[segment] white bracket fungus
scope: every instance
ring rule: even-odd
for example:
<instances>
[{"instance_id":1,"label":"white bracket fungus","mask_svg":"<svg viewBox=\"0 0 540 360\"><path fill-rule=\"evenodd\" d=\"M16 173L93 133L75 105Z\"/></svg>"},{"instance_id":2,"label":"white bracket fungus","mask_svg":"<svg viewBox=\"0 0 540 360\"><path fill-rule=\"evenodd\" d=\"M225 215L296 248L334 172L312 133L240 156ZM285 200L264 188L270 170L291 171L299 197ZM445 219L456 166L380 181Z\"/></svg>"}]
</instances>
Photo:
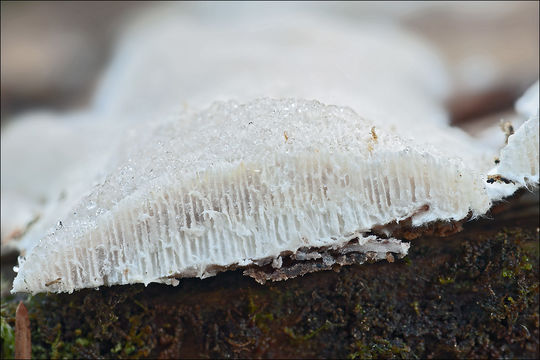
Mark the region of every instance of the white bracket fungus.
<instances>
[{"instance_id":1,"label":"white bracket fungus","mask_svg":"<svg viewBox=\"0 0 540 360\"><path fill-rule=\"evenodd\" d=\"M178 120L178 129L157 132L154 143L113 173L75 208L76 214L63 220L63 226L44 238L21 262L13 291L41 292L46 291L71 291L82 288L118 284L161 282L174 283L174 277L208 277L223 269L265 264L285 254L298 254L299 249L345 248L379 259L386 258L389 251L404 256L408 247L397 240L376 239L368 234L375 227L411 218L413 227L434 221L454 221L484 214L492 205L485 177L459 159L447 157L392 134L380 131L373 137L373 125L349 109L323 105L315 101L262 99L245 104L217 103L191 120ZM505 177L515 180L518 184L538 179L538 118L527 121L512 137L502 152L499 169ZM515 159L514 167L506 165L507 159ZM331 265L334 258L323 259L323 264ZM352 249L349 244L354 238L358 242ZM279 259L272 264L279 269ZM289 139L282 137L285 128ZM195 124L187 128L182 123Z\"/></svg>"},{"instance_id":2,"label":"white bracket fungus","mask_svg":"<svg viewBox=\"0 0 540 360\"><path fill-rule=\"evenodd\" d=\"M89 119L100 119L94 133L109 134L100 142L76 138L76 142L89 147L87 154L115 153L112 158L95 160L93 166L70 160L68 166L80 169L65 182L68 198L60 205L50 205L38 223L15 245L23 252L12 292L65 292L106 285L159 282L176 285L181 277L208 277L226 269L241 268L258 281L279 280L334 266L406 256L409 245L393 237L394 229L406 223L414 228L434 222L453 222L486 214L494 200L510 195L519 187L538 183L538 116L531 118L509 138L496 169L490 169L498 149L487 148L463 132L447 125L440 99L446 90L446 75L434 53L415 38L398 29L376 26L359 29L318 19L271 23L250 33L234 27L229 30L175 19L138 28L126 37L102 85L93 109L86 114ZM217 102L202 112L196 109L224 96L242 101ZM105 124L111 119L120 119L116 128ZM328 106L312 99L351 107ZM2 176L15 172L2 166ZM3 184L2 196L12 190ZM188 110L177 111L182 102ZM171 50L171 44L178 44L178 51Z\"/></svg>"}]
</instances>

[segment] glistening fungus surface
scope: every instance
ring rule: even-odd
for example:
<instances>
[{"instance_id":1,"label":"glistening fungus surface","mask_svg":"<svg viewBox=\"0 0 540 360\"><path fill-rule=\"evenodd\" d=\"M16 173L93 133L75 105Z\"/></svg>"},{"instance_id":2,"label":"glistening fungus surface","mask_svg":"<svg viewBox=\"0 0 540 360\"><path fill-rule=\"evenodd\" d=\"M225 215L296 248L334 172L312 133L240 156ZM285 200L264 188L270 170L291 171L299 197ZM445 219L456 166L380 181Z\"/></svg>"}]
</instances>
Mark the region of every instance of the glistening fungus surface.
<instances>
[{"instance_id":1,"label":"glistening fungus surface","mask_svg":"<svg viewBox=\"0 0 540 360\"><path fill-rule=\"evenodd\" d=\"M87 289L70 294L7 297L2 304L3 356L10 351L9 325L13 329L16 301L23 299L30 313L34 357L118 358L159 357L171 358L246 357L342 358L507 357L539 358L539 263L537 210L515 217L519 209L494 215L495 219L465 223L463 232L444 238L424 236L414 240L408 257L391 263L386 262L344 267L337 271L324 271L285 281L260 285L238 271L222 273L209 279L184 279L178 287L154 284L146 288L142 285L102 288L98 291Z\"/></svg>"}]
</instances>

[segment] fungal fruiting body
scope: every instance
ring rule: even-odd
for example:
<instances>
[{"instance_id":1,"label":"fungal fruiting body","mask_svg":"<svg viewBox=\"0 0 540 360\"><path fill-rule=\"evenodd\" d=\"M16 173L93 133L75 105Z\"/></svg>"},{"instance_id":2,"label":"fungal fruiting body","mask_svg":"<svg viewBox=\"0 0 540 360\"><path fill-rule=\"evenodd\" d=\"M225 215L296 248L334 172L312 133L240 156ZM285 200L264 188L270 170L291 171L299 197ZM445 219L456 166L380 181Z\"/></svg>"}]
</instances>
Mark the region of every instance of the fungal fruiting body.
<instances>
[{"instance_id":1,"label":"fungal fruiting body","mask_svg":"<svg viewBox=\"0 0 540 360\"><path fill-rule=\"evenodd\" d=\"M364 117L372 120L377 129L395 127L404 137L413 137L421 131L433 132L440 123L446 125L447 114L439 103L448 90L448 77L437 54L419 38L395 26L360 22L354 26L335 19L309 16L305 11L271 14L255 12L252 16L241 11L234 11L216 23L216 18L195 7L192 13L180 5L178 10L171 6L156 14L144 13L143 18L128 27L116 49L115 54L98 87L91 106L76 113L34 112L19 118L2 128L1 157L1 226L2 246L13 249L24 255L59 221L67 217L77 202L125 161L145 143L151 143L154 132L150 128L171 117L183 122L178 128L185 128L190 118L181 113L196 113L207 108L217 100L245 103L261 97L315 99L324 103L350 107ZM454 131L446 141L450 145L459 134ZM459 146L448 146L447 151L467 145L462 140ZM477 149L470 147L468 153L473 154ZM23 237L9 236L23 233Z\"/></svg>"},{"instance_id":2,"label":"fungal fruiting body","mask_svg":"<svg viewBox=\"0 0 540 360\"><path fill-rule=\"evenodd\" d=\"M514 193L518 188L523 187L531 188L536 186L539 181L539 160L538 149L540 140L539 135L539 83L535 82L516 103L516 109L522 116L530 118L516 130L514 134L508 137L507 144L501 150L497 166L489 171L488 175L495 179L488 188L490 197L494 200L499 200ZM506 181L500 181L501 176Z\"/></svg>"},{"instance_id":3,"label":"fungal fruiting body","mask_svg":"<svg viewBox=\"0 0 540 360\"><path fill-rule=\"evenodd\" d=\"M85 118L73 136L74 148L85 145L88 159L82 160L65 143L46 144L32 159L48 156L46 148L66 148L59 155L74 154L44 170L57 191L48 193L33 174L32 161L17 175L29 184L8 177L18 171L17 151L3 151L8 144L24 144L24 137L8 132L2 139L2 207L8 194L34 194L29 202L35 206L43 196L51 201L37 211L41 218L19 240L9 242L22 253L12 292L64 292L106 285L159 282L175 284L180 277L207 277L223 270L241 267L258 281L280 280L340 265L405 256L409 246L391 233L405 222L414 228L434 222L453 222L487 213L492 201L510 195L520 186L538 182L538 117L530 119L509 138L496 169L490 169L500 149L484 145L461 130L449 126L442 101L448 90L448 78L435 53L418 39L400 29L378 25L357 27L294 15L287 23L281 17L243 19L242 25L215 26L213 15L197 22L177 15L134 27L124 39ZM487 182L488 175L513 180L509 183ZM55 202L65 191L67 200ZM32 212L20 217L30 221Z\"/></svg>"},{"instance_id":4,"label":"fungal fruiting body","mask_svg":"<svg viewBox=\"0 0 540 360\"><path fill-rule=\"evenodd\" d=\"M315 101L261 99L246 104L218 103L189 119L164 124L155 134L153 146L139 150L146 155L130 158L78 205L60 227L43 239L21 262L13 291L39 292L48 291L65 291L105 285L158 282L175 283L177 277L207 277L223 269L270 264L279 269L282 255L310 253L309 249L346 250L342 252L370 253L373 259L385 259L389 251L403 257L409 246L395 239L378 239L369 233L373 228L411 218L413 227L434 221L454 221L483 214L492 206L486 177L458 158L451 158L390 133L379 131L373 137L373 125L349 109L324 105ZM501 167L515 151L526 151L531 158L523 165L529 179L537 178L538 147L530 138L539 120L531 119L512 136L501 157ZM513 136L524 144L514 146Z\"/></svg>"}]
</instances>

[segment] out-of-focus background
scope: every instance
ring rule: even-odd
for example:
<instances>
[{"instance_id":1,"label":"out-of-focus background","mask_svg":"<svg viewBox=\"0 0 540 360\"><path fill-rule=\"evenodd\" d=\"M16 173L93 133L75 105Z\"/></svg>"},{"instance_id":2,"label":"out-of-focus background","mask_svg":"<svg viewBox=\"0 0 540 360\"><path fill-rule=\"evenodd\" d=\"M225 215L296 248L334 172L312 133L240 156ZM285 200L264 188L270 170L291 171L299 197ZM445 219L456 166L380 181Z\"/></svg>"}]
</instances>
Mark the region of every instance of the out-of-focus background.
<instances>
[{"instance_id":1,"label":"out-of-focus background","mask_svg":"<svg viewBox=\"0 0 540 360\"><path fill-rule=\"evenodd\" d=\"M285 5L303 9L308 12L332 14L348 22L375 20L399 23L428 41L440 52L450 72L453 83L449 106L454 122L459 123L511 107L517 96L538 77L539 2L482 2L366 2L298 3ZM44 108L63 110L84 107L88 102L104 68L107 64L121 29L131 16L149 11L151 7L164 5L143 2L1 2L1 111L2 127L16 115L29 109ZM212 7L212 3L206 4L182 3L177 5L191 11L196 7ZM273 3L274 8L285 4ZM246 7L263 5L245 4Z\"/></svg>"}]
</instances>

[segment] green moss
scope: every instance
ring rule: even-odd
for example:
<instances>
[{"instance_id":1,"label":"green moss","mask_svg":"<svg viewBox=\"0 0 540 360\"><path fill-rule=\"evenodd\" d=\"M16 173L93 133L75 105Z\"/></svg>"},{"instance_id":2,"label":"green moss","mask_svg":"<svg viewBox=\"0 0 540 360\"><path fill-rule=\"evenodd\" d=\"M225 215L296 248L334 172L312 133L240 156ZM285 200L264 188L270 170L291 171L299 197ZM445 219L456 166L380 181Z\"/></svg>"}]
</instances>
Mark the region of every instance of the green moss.
<instances>
[{"instance_id":1,"label":"green moss","mask_svg":"<svg viewBox=\"0 0 540 360\"><path fill-rule=\"evenodd\" d=\"M2 358L5 359L14 358L14 344L15 340L13 328L9 325L6 319L2 315L0 326L0 333L2 344Z\"/></svg>"},{"instance_id":2,"label":"green moss","mask_svg":"<svg viewBox=\"0 0 540 360\"><path fill-rule=\"evenodd\" d=\"M60 353L63 347L63 343L61 340L61 324L57 324L57 336L51 345L51 357L52 359L56 359L60 358Z\"/></svg>"},{"instance_id":3,"label":"green moss","mask_svg":"<svg viewBox=\"0 0 540 360\"><path fill-rule=\"evenodd\" d=\"M332 325L334 325L327 320L326 321L323 325L318 328L314 330L312 330L307 334L303 335L299 335L295 334L293 330L287 327L284 328L283 332L289 336L289 337L295 341L302 342L308 340L312 338L322 331L326 330L332 326Z\"/></svg>"},{"instance_id":4,"label":"green moss","mask_svg":"<svg viewBox=\"0 0 540 360\"><path fill-rule=\"evenodd\" d=\"M255 303L255 300L252 294L250 293L248 297L248 302L249 300L248 306L248 310L250 315L255 315L257 311L258 308Z\"/></svg>"},{"instance_id":5,"label":"green moss","mask_svg":"<svg viewBox=\"0 0 540 360\"><path fill-rule=\"evenodd\" d=\"M89 345L90 344L90 340L89 339L81 338L76 338L75 343L80 346L85 347Z\"/></svg>"},{"instance_id":6,"label":"green moss","mask_svg":"<svg viewBox=\"0 0 540 360\"><path fill-rule=\"evenodd\" d=\"M264 313L266 314L258 313L260 314L256 314L254 318L255 324L258 328L262 330L263 332L268 333L270 330L271 323L275 320L273 314L269 313Z\"/></svg>"},{"instance_id":7,"label":"green moss","mask_svg":"<svg viewBox=\"0 0 540 360\"><path fill-rule=\"evenodd\" d=\"M532 264L529 259L530 258L525 255L523 255L521 259L520 269L527 271L533 270L532 269L533 265Z\"/></svg>"},{"instance_id":8,"label":"green moss","mask_svg":"<svg viewBox=\"0 0 540 360\"><path fill-rule=\"evenodd\" d=\"M420 313L419 302L417 301L413 301L411 304L411 306L414 310L416 314L416 315L420 315Z\"/></svg>"},{"instance_id":9,"label":"green moss","mask_svg":"<svg viewBox=\"0 0 540 360\"><path fill-rule=\"evenodd\" d=\"M115 354L120 352L122 349L122 345L121 343L117 343L115 347L110 351Z\"/></svg>"},{"instance_id":10,"label":"green moss","mask_svg":"<svg viewBox=\"0 0 540 360\"><path fill-rule=\"evenodd\" d=\"M411 350L408 346L397 341L391 342L387 340L376 337L370 345L367 345L362 342L357 342L353 345L356 351L348 355L348 359L367 359L390 358L406 359L413 358L417 358L413 353L411 357Z\"/></svg>"},{"instance_id":11,"label":"green moss","mask_svg":"<svg viewBox=\"0 0 540 360\"><path fill-rule=\"evenodd\" d=\"M450 277L439 277L439 283L443 285L450 284L455 282L455 279Z\"/></svg>"}]
</instances>

